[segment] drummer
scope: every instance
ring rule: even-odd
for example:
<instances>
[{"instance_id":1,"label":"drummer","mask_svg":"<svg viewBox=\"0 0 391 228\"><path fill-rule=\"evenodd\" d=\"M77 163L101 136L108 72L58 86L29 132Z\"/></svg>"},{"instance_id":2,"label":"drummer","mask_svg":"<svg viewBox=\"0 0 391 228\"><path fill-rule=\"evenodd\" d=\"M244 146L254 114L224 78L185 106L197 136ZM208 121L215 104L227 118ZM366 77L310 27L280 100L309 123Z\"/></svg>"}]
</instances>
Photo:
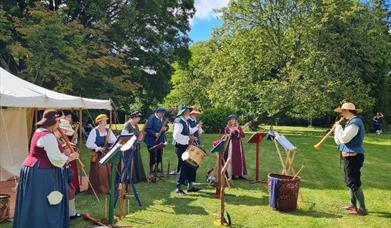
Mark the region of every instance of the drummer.
<instances>
[{"instance_id":1,"label":"drummer","mask_svg":"<svg viewBox=\"0 0 391 228\"><path fill-rule=\"evenodd\" d=\"M187 121L189 118L192 108L188 106L182 106L182 105L178 107L178 112L177 117L174 121L173 138L175 142L175 151L177 155L178 159L178 163L179 171L177 178L176 187L176 194L182 196L186 193L181 189L182 185L188 185L187 192L199 192L200 188L195 187L191 184L196 180L196 169L187 163L182 161L182 155L186 150L188 146L192 141L196 141L197 137L190 135L190 129L189 125Z\"/></svg>"}]
</instances>

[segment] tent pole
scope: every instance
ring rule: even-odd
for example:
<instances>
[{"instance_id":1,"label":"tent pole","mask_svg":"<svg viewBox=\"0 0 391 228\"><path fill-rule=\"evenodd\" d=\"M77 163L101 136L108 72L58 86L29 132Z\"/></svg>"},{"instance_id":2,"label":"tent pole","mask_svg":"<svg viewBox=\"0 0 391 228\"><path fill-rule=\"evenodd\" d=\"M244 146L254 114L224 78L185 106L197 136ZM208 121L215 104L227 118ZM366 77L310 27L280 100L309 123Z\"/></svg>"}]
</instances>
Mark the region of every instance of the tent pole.
<instances>
[{"instance_id":1,"label":"tent pole","mask_svg":"<svg viewBox=\"0 0 391 228\"><path fill-rule=\"evenodd\" d=\"M82 153L82 149L83 137L82 139L83 133L83 124L82 113L82 109L80 109L79 112L79 150L80 154ZM78 185L82 185L82 175L80 175L79 178L79 182L80 184ZM80 167L81 169L83 168L81 167Z\"/></svg>"}]
</instances>

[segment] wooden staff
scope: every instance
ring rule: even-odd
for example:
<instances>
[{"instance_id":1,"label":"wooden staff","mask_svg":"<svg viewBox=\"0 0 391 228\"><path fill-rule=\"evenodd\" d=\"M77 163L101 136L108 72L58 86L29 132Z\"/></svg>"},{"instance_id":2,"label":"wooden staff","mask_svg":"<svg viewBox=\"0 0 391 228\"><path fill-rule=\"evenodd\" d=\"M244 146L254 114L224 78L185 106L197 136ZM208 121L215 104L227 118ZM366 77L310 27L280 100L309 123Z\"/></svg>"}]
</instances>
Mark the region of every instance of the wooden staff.
<instances>
[{"instance_id":1,"label":"wooden staff","mask_svg":"<svg viewBox=\"0 0 391 228\"><path fill-rule=\"evenodd\" d=\"M283 169L282 174L286 174L286 167L281 154L277 143L275 139L273 139L273 142L275 146L277 154L278 154L279 158L280 161Z\"/></svg>"},{"instance_id":2,"label":"wooden staff","mask_svg":"<svg viewBox=\"0 0 391 228\"><path fill-rule=\"evenodd\" d=\"M298 175L302 170L304 167L304 166L303 164L297 173L296 173L292 179L292 180L296 179Z\"/></svg>"},{"instance_id":3,"label":"wooden staff","mask_svg":"<svg viewBox=\"0 0 391 228\"><path fill-rule=\"evenodd\" d=\"M62 128L57 128L58 132L60 133L61 137L67 146L71 151L71 153L76 153L73 148L67 137L61 129ZM88 176L84 168L85 166L80 159L79 157L77 160L84 175L87 176ZM100 203L99 197L98 197L96 192L89 179L88 182L98 202Z\"/></svg>"},{"instance_id":4,"label":"wooden staff","mask_svg":"<svg viewBox=\"0 0 391 228\"><path fill-rule=\"evenodd\" d=\"M72 153L76 153L68 138L62 130L61 128L57 128L57 129L60 134L62 139L68 148L70 149L71 153L72 155ZM80 158L77 159L79 165L80 165L81 168L84 168L85 167L84 163L80 160Z\"/></svg>"}]
</instances>

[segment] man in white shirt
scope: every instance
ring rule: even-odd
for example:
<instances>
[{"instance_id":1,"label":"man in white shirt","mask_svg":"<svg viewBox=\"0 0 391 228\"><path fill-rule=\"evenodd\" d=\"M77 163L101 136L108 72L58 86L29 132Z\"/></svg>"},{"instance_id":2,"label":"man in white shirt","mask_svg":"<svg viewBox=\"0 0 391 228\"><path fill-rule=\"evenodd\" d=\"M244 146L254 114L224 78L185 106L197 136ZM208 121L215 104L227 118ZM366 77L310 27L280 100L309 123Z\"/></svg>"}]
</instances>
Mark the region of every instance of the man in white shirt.
<instances>
[{"instance_id":1,"label":"man in white shirt","mask_svg":"<svg viewBox=\"0 0 391 228\"><path fill-rule=\"evenodd\" d=\"M354 215L364 216L368 214L365 204L364 194L361 188L361 167L363 166L364 158L364 154L363 143L365 131L363 121L356 115L362 111L356 108L353 103L345 103L339 108L335 109L335 111L340 113L347 121L344 128L340 125L339 121L334 124L333 129L335 134L334 138L343 159L344 165L345 181L346 185L349 189L351 200L351 204L343 207ZM359 205L357 209L357 201Z\"/></svg>"},{"instance_id":2,"label":"man in white shirt","mask_svg":"<svg viewBox=\"0 0 391 228\"><path fill-rule=\"evenodd\" d=\"M191 141L197 140L198 139L190 134L190 129L189 125L187 121L192 107L184 106L179 106L178 111L177 117L174 122L173 138L175 142L175 151L177 155L178 159L178 163L179 171L177 178L176 189L176 193L179 195L186 195L181 188L182 185L188 185L188 192L196 192L200 190L200 189L192 185L196 178L196 169L182 160L182 155L186 150Z\"/></svg>"}]
</instances>

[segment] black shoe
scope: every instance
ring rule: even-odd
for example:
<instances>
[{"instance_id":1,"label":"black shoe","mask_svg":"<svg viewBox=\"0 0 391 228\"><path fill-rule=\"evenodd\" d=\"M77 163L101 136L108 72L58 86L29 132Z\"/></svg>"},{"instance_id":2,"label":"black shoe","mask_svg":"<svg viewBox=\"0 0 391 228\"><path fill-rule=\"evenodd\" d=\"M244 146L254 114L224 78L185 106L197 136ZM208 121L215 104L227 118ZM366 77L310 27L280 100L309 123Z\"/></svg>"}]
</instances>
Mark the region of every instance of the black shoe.
<instances>
[{"instance_id":1,"label":"black shoe","mask_svg":"<svg viewBox=\"0 0 391 228\"><path fill-rule=\"evenodd\" d=\"M176 190L176 194L180 196L182 196L186 195L184 191L179 189L180 190Z\"/></svg>"},{"instance_id":2,"label":"black shoe","mask_svg":"<svg viewBox=\"0 0 391 228\"><path fill-rule=\"evenodd\" d=\"M238 178L243 180L247 180L245 177L241 176L238 177Z\"/></svg>"},{"instance_id":3,"label":"black shoe","mask_svg":"<svg viewBox=\"0 0 391 228\"><path fill-rule=\"evenodd\" d=\"M201 190L201 189L193 186L193 187L187 190L187 192L197 192Z\"/></svg>"},{"instance_id":4,"label":"black shoe","mask_svg":"<svg viewBox=\"0 0 391 228\"><path fill-rule=\"evenodd\" d=\"M74 214L76 215L70 216L70 218L71 220L76 219L81 217L82 215L78 213Z\"/></svg>"}]
</instances>

